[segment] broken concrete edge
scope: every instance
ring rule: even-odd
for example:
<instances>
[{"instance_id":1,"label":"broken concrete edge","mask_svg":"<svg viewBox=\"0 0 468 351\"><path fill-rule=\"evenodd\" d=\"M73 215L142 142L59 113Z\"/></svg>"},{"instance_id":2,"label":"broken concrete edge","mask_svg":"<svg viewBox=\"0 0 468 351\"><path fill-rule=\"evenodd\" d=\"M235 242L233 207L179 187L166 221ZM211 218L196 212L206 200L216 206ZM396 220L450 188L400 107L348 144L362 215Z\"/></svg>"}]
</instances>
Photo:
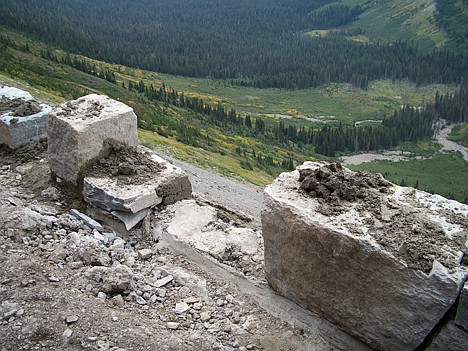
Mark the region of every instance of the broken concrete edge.
<instances>
[{"instance_id":1,"label":"broken concrete edge","mask_svg":"<svg viewBox=\"0 0 468 351\"><path fill-rule=\"evenodd\" d=\"M94 206L110 212L113 211L136 213L146 208L149 208L159 204L168 205L172 204L180 200L192 197L192 187L187 175L178 167L173 165L161 158L156 154L152 153L149 158L154 162L164 166L160 172L143 184L119 186L117 180L110 177L101 178L90 176L84 178L83 187L83 197L86 202Z\"/></svg>"},{"instance_id":2,"label":"broken concrete edge","mask_svg":"<svg viewBox=\"0 0 468 351\"><path fill-rule=\"evenodd\" d=\"M3 113L0 117L0 143L6 144L10 149L16 149L29 144L37 142L47 137L47 121L49 113L52 111L52 107L43 103L37 103L41 110L42 111L26 116L17 116L13 114L14 111ZM0 97L12 100L17 99L24 100L25 102L34 100L31 94L22 90L6 86L2 86L0 89Z\"/></svg>"},{"instance_id":3,"label":"broken concrete edge","mask_svg":"<svg viewBox=\"0 0 468 351\"><path fill-rule=\"evenodd\" d=\"M110 212L111 211L126 212L134 214L144 209L161 203L164 200L155 192L153 184L133 185L128 185L124 187L120 187L115 179L107 178L85 177L83 181L83 197L84 201L94 206Z\"/></svg>"},{"instance_id":4,"label":"broken concrete edge","mask_svg":"<svg viewBox=\"0 0 468 351\"><path fill-rule=\"evenodd\" d=\"M457 267L449 269L436 260L433 261L432 270L427 274L409 267L392 254L383 250L369 235L355 235L345 230L332 220L323 222L320 214L315 213L310 198L299 199L297 179L299 175L297 171L283 174L270 186L265 190L265 205L262 214L263 234L265 241L265 265L267 278L272 287L282 295L340 325L348 332L380 350L403 350L416 349L456 301L467 276L467 267ZM298 251L290 258L284 248L295 244ZM349 291L350 287L358 288L364 295L351 300L353 293ZM282 192L281 183L292 179L297 183ZM306 258L307 254L329 257L321 261L314 258ZM342 261L343 269L338 269L336 264L341 256L348 259ZM310 237L312 228L321 232L311 241ZM372 284L373 270L382 276ZM334 300L328 304L321 299L319 289L328 300ZM299 277L290 278L300 271L299 266L305 272ZM376 309L377 316L365 316ZM330 287L334 287L335 294L330 295ZM413 302L422 306L414 310ZM310 245L319 245L320 249L315 250ZM379 262L370 267L368 261ZM322 280L329 281L324 286L320 286ZM317 271L323 271L323 275L316 276ZM356 276L360 277L358 287L356 283ZM418 319L418 325L414 325L414 319ZM297 292L306 289L302 295ZM349 262L349 254L354 258ZM385 316L381 323L377 320ZM322 264L323 270L317 269ZM330 276L338 274L335 279ZM376 292L376 285L380 286Z\"/></svg>"},{"instance_id":5,"label":"broken concrete edge","mask_svg":"<svg viewBox=\"0 0 468 351\"><path fill-rule=\"evenodd\" d=\"M81 220L92 229L95 229L101 232L104 230L101 224L87 215L82 213L79 211L75 209L71 209L70 212L77 218Z\"/></svg>"},{"instance_id":6,"label":"broken concrete edge","mask_svg":"<svg viewBox=\"0 0 468 351\"><path fill-rule=\"evenodd\" d=\"M151 213L151 209L150 208L146 208L136 213L130 213L119 211L114 211L110 212L112 215L124 223L126 230L129 231L133 228L140 222L149 214Z\"/></svg>"},{"instance_id":7,"label":"broken concrete edge","mask_svg":"<svg viewBox=\"0 0 468 351\"><path fill-rule=\"evenodd\" d=\"M11 114L13 112L8 112L0 116L0 121L4 123L8 126L17 125L24 123L29 123L36 120L43 118L47 119L48 115L52 110L52 107L46 104L42 103L38 104L41 108L41 112L40 112L27 116L18 117Z\"/></svg>"},{"instance_id":8,"label":"broken concrete edge","mask_svg":"<svg viewBox=\"0 0 468 351\"><path fill-rule=\"evenodd\" d=\"M155 189L156 193L163 198L162 205L170 205L182 200L192 198L192 186L187 174L179 167L172 164L159 156L152 151L149 155L151 159L156 163L160 163L166 166L158 176L158 183Z\"/></svg>"}]
</instances>

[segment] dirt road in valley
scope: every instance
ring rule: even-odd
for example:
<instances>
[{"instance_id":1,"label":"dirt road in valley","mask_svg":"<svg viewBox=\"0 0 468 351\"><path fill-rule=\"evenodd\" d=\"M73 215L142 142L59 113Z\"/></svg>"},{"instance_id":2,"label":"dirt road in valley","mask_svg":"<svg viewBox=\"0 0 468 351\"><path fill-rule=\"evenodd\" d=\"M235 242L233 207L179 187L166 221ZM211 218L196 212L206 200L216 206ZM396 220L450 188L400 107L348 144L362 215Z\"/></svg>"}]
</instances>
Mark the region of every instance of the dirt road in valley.
<instances>
[{"instance_id":1,"label":"dirt road in valley","mask_svg":"<svg viewBox=\"0 0 468 351\"><path fill-rule=\"evenodd\" d=\"M468 150L467 148L448 139L448 137L452 131L455 126L456 128L457 124L453 124L449 126L447 126L438 131L435 138L436 138L437 142L443 146L443 150L446 150L460 152L463 156L464 160L468 162Z\"/></svg>"},{"instance_id":2,"label":"dirt road in valley","mask_svg":"<svg viewBox=\"0 0 468 351\"><path fill-rule=\"evenodd\" d=\"M415 158L413 157L409 157L402 153L394 152L385 152L383 153L364 153L348 156L342 157L341 160L344 165L357 165L363 163L371 162L375 160L390 160L396 162ZM443 146L442 150L459 152L463 155L464 160L468 162L468 150L467 148L448 139L448 137L454 128L458 124L453 124L448 126L444 126L436 132L435 139L437 142ZM423 157L416 157L416 159L423 159Z\"/></svg>"}]
</instances>

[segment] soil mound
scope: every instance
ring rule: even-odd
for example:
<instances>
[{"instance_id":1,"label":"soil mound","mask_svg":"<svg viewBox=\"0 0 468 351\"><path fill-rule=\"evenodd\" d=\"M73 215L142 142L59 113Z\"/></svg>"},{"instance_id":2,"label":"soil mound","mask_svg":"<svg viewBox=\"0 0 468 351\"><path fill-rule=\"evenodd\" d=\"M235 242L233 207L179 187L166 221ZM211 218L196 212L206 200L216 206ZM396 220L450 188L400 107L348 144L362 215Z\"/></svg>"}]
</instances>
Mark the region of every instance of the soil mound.
<instances>
[{"instance_id":1,"label":"soil mound","mask_svg":"<svg viewBox=\"0 0 468 351\"><path fill-rule=\"evenodd\" d=\"M5 98L1 98L0 103L0 115L9 112L13 112L13 116L18 117L25 117L33 115L41 112L41 108L39 103L37 101L31 100L26 101L22 99L17 98L12 100Z\"/></svg>"},{"instance_id":2,"label":"soil mound","mask_svg":"<svg viewBox=\"0 0 468 351\"><path fill-rule=\"evenodd\" d=\"M117 179L117 184L122 185L139 184L143 184L147 182L149 178L153 177L164 169L165 165L157 163L152 160L145 154L141 152L136 148L120 145L113 145L109 154L106 156L99 159L90 167L86 173L87 176L98 177L111 177Z\"/></svg>"}]
</instances>

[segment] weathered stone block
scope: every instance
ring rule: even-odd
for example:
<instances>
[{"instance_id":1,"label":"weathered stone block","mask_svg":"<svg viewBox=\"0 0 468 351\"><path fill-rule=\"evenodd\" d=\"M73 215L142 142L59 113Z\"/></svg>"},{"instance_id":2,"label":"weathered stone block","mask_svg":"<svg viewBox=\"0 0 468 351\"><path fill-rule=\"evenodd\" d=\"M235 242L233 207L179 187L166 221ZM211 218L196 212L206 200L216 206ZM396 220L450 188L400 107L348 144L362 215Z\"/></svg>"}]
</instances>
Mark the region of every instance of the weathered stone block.
<instances>
[{"instance_id":1,"label":"weathered stone block","mask_svg":"<svg viewBox=\"0 0 468 351\"><path fill-rule=\"evenodd\" d=\"M106 96L91 94L74 101L70 101L54 108L49 116L48 125L48 152L50 169L56 175L66 181L75 185L80 185L85 168L91 163L110 149L112 143L133 146L138 146L137 125L137 118L132 108L120 102L114 100Z\"/></svg>"},{"instance_id":2,"label":"weathered stone block","mask_svg":"<svg viewBox=\"0 0 468 351\"><path fill-rule=\"evenodd\" d=\"M110 178L103 178L90 176L85 178L84 177L83 194L84 200L94 206L109 211L118 211L136 213L144 209L162 203L162 198L155 192L155 185L150 182L146 184L127 184L123 186L118 183L117 179Z\"/></svg>"},{"instance_id":3,"label":"weathered stone block","mask_svg":"<svg viewBox=\"0 0 468 351\"><path fill-rule=\"evenodd\" d=\"M187 175L179 168L169 163L156 155L149 155L149 159L144 162L153 162L156 166L157 172L139 178L139 181L133 180L131 174L128 178L129 181L124 184L120 183L118 177L109 175L97 176L90 175L84 178L83 195L85 201L96 207L109 211L118 211L134 213L161 203L166 204L171 204L180 200L190 198L192 190L190 182Z\"/></svg>"},{"instance_id":4,"label":"weathered stone block","mask_svg":"<svg viewBox=\"0 0 468 351\"><path fill-rule=\"evenodd\" d=\"M381 350L415 350L456 300L467 276L467 267L460 264L467 235L466 217L468 213L468 206L409 188L396 187L379 177L356 174L339 166L307 162L298 170L280 175L274 183L266 188L262 222L265 250L265 268L267 280L274 289L284 296L336 323L349 333L358 337L372 347Z\"/></svg>"},{"instance_id":5,"label":"weathered stone block","mask_svg":"<svg viewBox=\"0 0 468 351\"><path fill-rule=\"evenodd\" d=\"M4 86L0 88L0 141L12 149L16 149L23 146L36 142L47 137L47 123L48 115L52 108L45 104L41 104L33 100L30 94L19 89Z\"/></svg>"},{"instance_id":6,"label":"weathered stone block","mask_svg":"<svg viewBox=\"0 0 468 351\"><path fill-rule=\"evenodd\" d=\"M455 319L455 323L459 326L463 328L468 332L468 282L466 283L465 283L464 287L460 296L459 304L457 310L456 318Z\"/></svg>"},{"instance_id":7,"label":"weathered stone block","mask_svg":"<svg viewBox=\"0 0 468 351\"><path fill-rule=\"evenodd\" d=\"M453 321L449 321L447 325L443 326L442 330L440 332L432 341L430 345L426 350L429 351L466 351L468 344L468 332L456 326Z\"/></svg>"}]
</instances>

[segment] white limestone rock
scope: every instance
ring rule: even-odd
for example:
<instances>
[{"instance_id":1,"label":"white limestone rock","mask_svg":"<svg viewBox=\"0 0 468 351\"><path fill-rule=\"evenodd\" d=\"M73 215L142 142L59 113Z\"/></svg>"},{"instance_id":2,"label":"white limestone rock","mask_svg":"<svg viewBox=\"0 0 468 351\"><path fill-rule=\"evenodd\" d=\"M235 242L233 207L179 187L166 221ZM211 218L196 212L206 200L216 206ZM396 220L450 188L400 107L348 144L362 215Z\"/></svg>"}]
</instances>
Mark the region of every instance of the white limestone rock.
<instances>
[{"instance_id":1,"label":"white limestone rock","mask_svg":"<svg viewBox=\"0 0 468 351\"><path fill-rule=\"evenodd\" d=\"M107 143L112 142L134 147L138 146L137 125L137 118L131 107L106 96L91 94L55 107L49 115L48 126L48 153L50 169L55 175L72 184L79 186L85 169L88 165L106 152L111 147Z\"/></svg>"},{"instance_id":2,"label":"white limestone rock","mask_svg":"<svg viewBox=\"0 0 468 351\"><path fill-rule=\"evenodd\" d=\"M265 272L270 285L282 295L336 323L349 333L358 337L374 348L381 350L415 350L456 300L467 276L468 268L459 264L467 234L467 206L408 188L397 187L377 178L359 178L351 171L338 167L340 176L330 176L330 169L321 169L326 163L306 163L300 169L302 173L312 173L312 178L302 177L303 185L308 191L301 189L299 170L281 174L272 185L266 188L262 222L265 251ZM314 178L316 171L320 172L320 177Z\"/></svg>"}]
</instances>

